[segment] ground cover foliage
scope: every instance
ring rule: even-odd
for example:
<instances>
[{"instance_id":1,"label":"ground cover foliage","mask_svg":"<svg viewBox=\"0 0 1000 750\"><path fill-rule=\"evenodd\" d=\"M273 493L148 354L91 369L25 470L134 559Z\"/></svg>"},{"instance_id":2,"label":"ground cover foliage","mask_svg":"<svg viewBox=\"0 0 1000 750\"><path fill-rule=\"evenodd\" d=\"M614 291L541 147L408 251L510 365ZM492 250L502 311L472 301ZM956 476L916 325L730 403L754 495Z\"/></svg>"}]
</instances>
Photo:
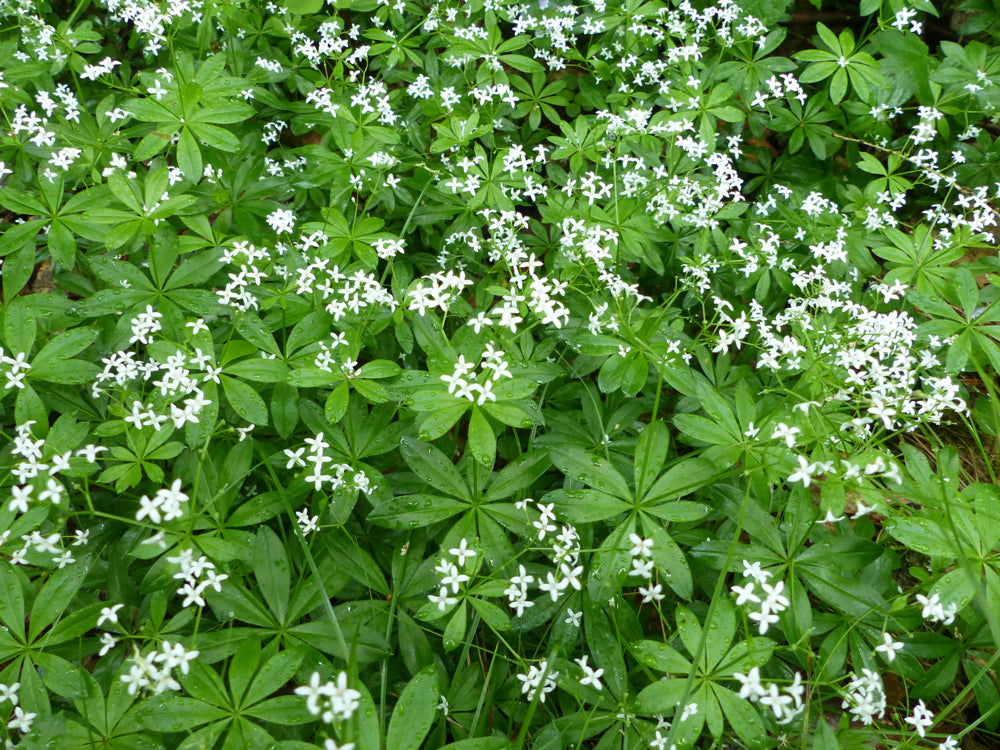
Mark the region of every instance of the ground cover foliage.
<instances>
[{"instance_id":1,"label":"ground cover foliage","mask_svg":"<svg viewBox=\"0 0 1000 750\"><path fill-rule=\"evenodd\" d=\"M8 747L414 749L996 747L1000 626L1000 503L993 459L999 427L1000 313L996 251L1000 69L994 4L879 1L795 7L786 0L694 2L319 1L0 0L2 343L0 350L0 716Z\"/></svg>"}]
</instances>

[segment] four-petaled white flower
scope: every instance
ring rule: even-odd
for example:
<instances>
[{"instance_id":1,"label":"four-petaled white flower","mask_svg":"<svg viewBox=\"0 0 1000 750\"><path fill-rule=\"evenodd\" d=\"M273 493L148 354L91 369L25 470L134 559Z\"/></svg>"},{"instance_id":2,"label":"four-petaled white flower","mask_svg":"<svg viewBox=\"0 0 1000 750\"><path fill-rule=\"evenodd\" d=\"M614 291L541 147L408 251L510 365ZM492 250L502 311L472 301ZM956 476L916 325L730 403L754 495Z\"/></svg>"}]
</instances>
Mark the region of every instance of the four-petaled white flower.
<instances>
[{"instance_id":1,"label":"four-petaled white flower","mask_svg":"<svg viewBox=\"0 0 1000 750\"><path fill-rule=\"evenodd\" d=\"M913 715L905 718L904 721L912 725L922 739L925 736L926 729L932 726L934 722L934 714L927 708L921 699L913 709Z\"/></svg>"},{"instance_id":2,"label":"four-petaled white flower","mask_svg":"<svg viewBox=\"0 0 1000 750\"><path fill-rule=\"evenodd\" d=\"M118 623L118 611L125 605L120 603L109 607L103 607L95 627L101 627L105 622Z\"/></svg>"},{"instance_id":3,"label":"four-petaled white flower","mask_svg":"<svg viewBox=\"0 0 1000 750\"><path fill-rule=\"evenodd\" d=\"M891 635L886 631L883 635L883 644L876 647L875 650L878 652L884 653L887 661L891 662L896 658L896 653L904 647L904 643L898 641L894 641Z\"/></svg>"}]
</instances>

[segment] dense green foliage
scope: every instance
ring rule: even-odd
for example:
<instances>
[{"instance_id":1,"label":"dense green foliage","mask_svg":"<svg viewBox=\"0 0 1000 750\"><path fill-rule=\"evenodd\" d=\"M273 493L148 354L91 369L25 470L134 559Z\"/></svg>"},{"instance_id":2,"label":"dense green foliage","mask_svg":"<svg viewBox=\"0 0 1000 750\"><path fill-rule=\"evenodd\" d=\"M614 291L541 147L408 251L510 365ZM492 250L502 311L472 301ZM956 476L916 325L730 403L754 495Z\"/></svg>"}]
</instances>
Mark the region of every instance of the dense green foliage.
<instances>
[{"instance_id":1,"label":"dense green foliage","mask_svg":"<svg viewBox=\"0 0 1000 750\"><path fill-rule=\"evenodd\" d=\"M814 10L785 0L530 2L435 0L170 0L0 0L0 182L2 282L0 333L0 712L11 747L549 750L560 748L944 748L999 741L1000 501L994 459L1000 423L1000 267L994 250L1000 190L998 6L970 0L957 7L875 0Z\"/></svg>"}]
</instances>

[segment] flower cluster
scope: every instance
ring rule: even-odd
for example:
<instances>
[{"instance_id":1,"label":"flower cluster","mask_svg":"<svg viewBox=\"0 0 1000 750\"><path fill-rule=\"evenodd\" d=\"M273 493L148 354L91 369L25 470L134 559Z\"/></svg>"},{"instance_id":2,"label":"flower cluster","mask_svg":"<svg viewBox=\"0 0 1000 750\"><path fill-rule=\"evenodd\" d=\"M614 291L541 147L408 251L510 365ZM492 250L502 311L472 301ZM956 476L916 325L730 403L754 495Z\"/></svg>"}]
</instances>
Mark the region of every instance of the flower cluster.
<instances>
[{"instance_id":1,"label":"flower cluster","mask_svg":"<svg viewBox=\"0 0 1000 750\"><path fill-rule=\"evenodd\" d=\"M789 606L789 599L783 594L784 588L784 582L780 581L772 586L769 582L772 576L770 572L762 569L759 562L751 563L744 559L744 576L751 579L742 586L733 585L730 590L737 595L736 605L741 606L748 603L761 605L759 611L748 612L748 618L757 622L760 634L764 635L772 624L776 624L779 619L778 615ZM758 594L756 588L758 584L761 588L762 598Z\"/></svg>"},{"instance_id":2,"label":"flower cluster","mask_svg":"<svg viewBox=\"0 0 1000 750\"><path fill-rule=\"evenodd\" d=\"M289 459L286 468L291 469L305 466L307 461L313 465L311 472L305 478L306 482L313 484L314 489L318 491L326 485L331 492L342 488L348 483L345 478L352 469L349 464L334 463L334 458L325 452L331 445L324 440L324 433L320 432L313 438L304 439L310 451L303 460L302 456L307 447L301 447L294 451L286 448L284 452ZM328 469L331 473L326 473Z\"/></svg>"},{"instance_id":3,"label":"flower cluster","mask_svg":"<svg viewBox=\"0 0 1000 750\"><path fill-rule=\"evenodd\" d=\"M95 398L109 391L112 383L123 391L119 403L132 403L123 420L138 429L151 425L157 432L168 422L178 429L190 423L198 424L203 409L211 404L199 384L209 381L219 382L220 369L212 365L213 356L195 347L195 353L189 357L178 349L161 362L153 354L144 360L131 350L122 350L102 359L104 369L96 375L90 391ZM156 389L151 400L134 397L134 391L125 387L141 381L148 383ZM194 370L204 370L200 382L195 376ZM173 401L183 396L183 408Z\"/></svg>"},{"instance_id":4,"label":"flower cluster","mask_svg":"<svg viewBox=\"0 0 1000 750\"><path fill-rule=\"evenodd\" d=\"M474 281L466 276L464 271L455 272L449 271L429 274L423 277L408 293L409 300L408 309L416 312L420 315L425 315L429 309L439 309L443 312L447 312L451 303L463 288L473 285Z\"/></svg>"},{"instance_id":5,"label":"flower cluster","mask_svg":"<svg viewBox=\"0 0 1000 750\"><path fill-rule=\"evenodd\" d=\"M886 708L886 697L881 677L878 673L868 669L863 669L863 673L860 677L852 673L851 680L845 691L842 707L849 710L854 718L866 725L871 725L874 718L884 716Z\"/></svg>"},{"instance_id":6,"label":"flower cluster","mask_svg":"<svg viewBox=\"0 0 1000 750\"><path fill-rule=\"evenodd\" d=\"M547 695L557 688L558 671L551 670L547 661L543 660L537 665L531 665L526 673L516 675L518 679L522 684L522 694L526 694L529 701L533 701L537 695L540 702L544 703Z\"/></svg>"},{"instance_id":7,"label":"flower cluster","mask_svg":"<svg viewBox=\"0 0 1000 750\"><path fill-rule=\"evenodd\" d=\"M129 343L138 343L148 344L152 343L151 335L160 331L162 327L160 321L163 317L162 313L155 311L151 305L147 305L145 312L141 313L134 318L131 323L132 336Z\"/></svg>"},{"instance_id":8,"label":"flower cluster","mask_svg":"<svg viewBox=\"0 0 1000 750\"><path fill-rule=\"evenodd\" d=\"M140 499L140 508L136 513L136 520L141 521L148 518L151 523L158 524L171 521L182 517L184 513L183 506L191 498L180 490L182 479L176 478L169 489L159 489L153 498L143 495Z\"/></svg>"},{"instance_id":9,"label":"flower cluster","mask_svg":"<svg viewBox=\"0 0 1000 750\"><path fill-rule=\"evenodd\" d=\"M296 290L300 294L318 293L325 304L326 311L332 315L336 324L347 316L357 316L383 308L391 314L398 306L398 302L374 275L359 268L348 274L337 264L330 266L329 258L317 258L296 271ZM326 238L315 241L326 244ZM379 253L388 251L380 248Z\"/></svg>"},{"instance_id":10,"label":"flower cluster","mask_svg":"<svg viewBox=\"0 0 1000 750\"><path fill-rule=\"evenodd\" d=\"M439 376L440 380L448 385L448 393L481 405L488 401L495 402L497 398L492 386L503 378L514 378L504 357L506 352L495 349L493 342L488 342L479 362L480 373L476 373L476 364L466 361L464 355L459 355L452 374Z\"/></svg>"},{"instance_id":11,"label":"flower cluster","mask_svg":"<svg viewBox=\"0 0 1000 750\"><path fill-rule=\"evenodd\" d=\"M739 697L755 702L768 707L772 710L778 723L782 725L790 723L806 709L803 699L805 690L801 673L796 672L792 684L780 687L775 683L770 683L765 687L761 682L759 668L755 667L746 674L737 672L732 676L741 683Z\"/></svg>"},{"instance_id":12,"label":"flower cluster","mask_svg":"<svg viewBox=\"0 0 1000 750\"><path fill-rule=\"evenodd\" d=\"M195 559L191 548L182 550L176 556L166 557L168 563L175 564L180 568L172 577L183 581L183 585L176 592L178 596L183 596L182 607L194 605L201 607L205 606L204 593L210 587L217 592L221 592L221 584L230 577L226 574L217 573L215 564L203 555Z\"/></svg>"},{"instance_id":13,"label":"flower cluster","mask_svg":"<svg viewBox=\"0 0 1000 750\"><path fill-rule=\"evenodd\" d=\"M470 576L463 571L466 565L466 559L478 557L476 551L468 546L468 540L463 537L458 546L449 550L449 554L457 558L455 563L444 556L433 570L440 576L440 588L438 594L432 594L428 596L429 601L437 606L439 612L444 612L459 600L450 594L458 594L462 585L470 580Z\"/></svg>"},{"instance_id":14,"label":"flower cluster","mask_svg":"<svg viewBox=\"0 0 1000 750\"><path fill-rule=\"evenodd\" d=\"M995 250L1000 184L989 186L998 71L982 15L899 76L900 60L913 58L923 14L934 9L865 2L867 23L787 41L780 0L745 11L738 0L558 3L271 0L99 0L101 13L57 16L45 2L0 0L0 19L18 32L0 50L0 107L9 131L0 142L0 203L13 228L1 236L0 413L6 416L0 537L9 592L1 627L40 652L90 654L104 699L49 702L52 674L32 689L0 685L10 733L51 725L51 702L74 727L101 726L109 676L131 695L177 691L217 672L235 688L247 663L258 706L233 727L209 718L191 729L230 747L249 731L346 750L376 725L341 724L374 708L368 690L381 682L378 727L419 719L422 746L478 742L473 710L499 735L553 739L578 715L600 713L573 742L603 746L623 737L658 750L706 743L774 743L757 728L800 727L807 746L826 685L839 685L844 716L870 726L887 712L882 677L797 672L828 650L830 623L845 623L856 670L880 664L908 685L921 679L912 614L891 570L921 548L948 562L951 537L916 532L943 507L970 514L964 527L989 550L992 489L942 482L950 460L925 461L887 434L919 430L935 441L956 413L991 434L989 395L969 373L996 361L996 287ZM935 638L963 642L953 627L985 583L946 602L948 571L934 565L916 603ZM310 645L309 655L251 618L238 655L223 642L236 595ZM737 686L745 715L693 693L677 676L696 667ZM904 740L925 742L944 701L899 708ZM287 699L314 717L290 734L260 718ZM790 599L803 595L818 627L788 639ZM124 641L165 628L172 641L143 643L123 668ZM423 689L421 718L402 699L440 679L439 715ZM294 669L304 682L291 698L265 676ZM848 601L866 600L881 628L861 627ZM747 558L721 609L710 595ZM320 637L333 608L344 638ZM178 589L166 600L153 584L172 574ZM968 668L943 692L968 694ZM57 288L40 292L47 262ZM183 712L171 696L148 704ZM823 596L822 579L850 596Z\"/></svg>"},{"instance_id":15,"label":"flower cluster","mask_svg":"<svg viewBox=\"0 0 1000 750\"><path fill-rule=\"evenodd\" d=\"M31 365L27 360L26 354L23 352L18 353L15 357L10 357L5 354L3 347L0 347L0 363L9 367L3 373L5 380L3 387L4 390L9 390L13 388L21 389L25 388L24 381L27 372L31 369Z\"/></svg>"},{"instance_id":16,"label":"flower cluster","mask_svg":"<svg viewBox=\"0 0 1000 750\"><path fill-rule=\"evenodd\" d=\"M915 598L922 607L921 615L925 620L950 625L955 621L957 610L957 605L953 602L946 605L942 603L940 595L936 593L928 597L918 593Z\"/></svg>"},{"instance_id":17,"label":"flower cluster","mask_svg":"<svg viewBox=\"0 0 1000 750\"><path fill-rule=\"evenodd\" d=\"M199 656L199 650L187 650L182 644L163 641L162 650L154 650L143 656L137 648L132 658L132 664L128 674L120 676L121 681L127 684L129 695L135 695L141 690L150 688L154 694L161 694L167 691L181 691L181 685L173 676L173 669L178 667L184 676L190 672L190 663Z\"/></svg>"},{"instance_id":18,"label":"flower cluster","mask_svg":"<svg viewBox=\"0 0 1000 750\"><path fill-rule=\"evenodd\" d=\"M354 689L348 687L348 678L346 672L340 672L337 677L336 682L330 681L322 683L320 673L314 672L311 677L309 685L296 687L295 694L306 696L307 708L312 715L320 716L323 722L331 724L337 721L349 721L360 705L361 693Z\"/></svg>"}]
</instances>

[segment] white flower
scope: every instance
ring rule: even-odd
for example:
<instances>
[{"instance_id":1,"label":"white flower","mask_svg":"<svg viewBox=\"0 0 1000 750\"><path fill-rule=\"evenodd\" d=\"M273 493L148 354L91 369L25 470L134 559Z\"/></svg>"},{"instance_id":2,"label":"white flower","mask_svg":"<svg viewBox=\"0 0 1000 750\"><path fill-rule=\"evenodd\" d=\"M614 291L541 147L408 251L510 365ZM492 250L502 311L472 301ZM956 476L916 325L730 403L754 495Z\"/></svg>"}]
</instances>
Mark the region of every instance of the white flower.
<instances>
[{"instance_id":1,"label":"white flower","mask_svg":"<svg viewBox=\"0 0 1000 750\"><path fill-rule=\"evenodd\" d=\"M633 576L648 579L652 578L652 572L654 564L652 560L641 560L638 558L632 558L632 568L629 572L629 576Z\"/></svg>"},{"instance_id":2,"label":"white flower","mask_svg":"<svg viewBox=\"0 0 1000 750\"><path fill-rule=\"evenodd\" d=\"M630 554L633 558L637 556L647 558L651 556L651 550L653 543L653 539L644 539L635 533L631 533L629 539L633 546L630 550Z\"/></svg>"},{"instance_id":3,"label":"white flower","mask_svg":"<svg viewBox=\"0 0 1000 750\"><path fill-rule=\"evenodd\" d=\"M548 670L547 661L543 661L537 666L531 666L527 674L518 674L517 678L522 682L522 694L527 694L528 700L533 700L540 687L539 701L544 703L546 695L555 689L558 672ZM541 683L544 675L544 685Z\"/></svg>"},{"instance_id":4,"label":"white flower","mask_svg":"<svg viewBox=\"0 0 1000 750\"><path fill-rule=\"evenodd\" d=\"M748 602L760 603L761 599L755 594L755 585L752 581L741 587L735 585L731 587L731 591L737 594L736 606L740 606Z\"/></svg>"},{"instance_id":5,"label":"white flower","mask_svg":"<svg viewBox=\"0 0 1000 750\"><path fill-rule=\"evenodd\" d=\"M809 487L811 480L812 474L815 470L815 466L804 457L800 455L797 457L799 464L799 468L787 477L787 482L793 482L802 481L805 487Z\"/></svg>"},{"instance_id":6,"label":"white flower","mask_svg":"<svg viewBox=\"0 0 1000 750\"><path fill-rule=\"evenodd\" d=\"M290 210L282 209L278 209L267 216L266 221L277 234L286 233L290 233L294 227L295 219L294 213Z\"/></svg>"},{"instance_id":7,"label":"white flower","mask_svg":"<svg viewBox=\"0 0 1000 750\"><path fill-rule=\"evenodd\" d=\"M646 588L640 586L638 590L643 597L642 602L645 603L651 603L660 601L666 597L662 592L662 585L658 583Z\"/></svg>"},{"instance_id":8,"label":"white flower","mask_svg":"<svg viewBox=\"0 0 1000 750\"><path fill-rule=\"evenodd\" d=\"M796 427L790 427L786 424L780 421L774 428L771 437L773 439L784 439L788 448L794 447L795 443L795 436L802 431Z\"/></svg>"},{"instance_id":9,"label":"white flower","mask_svg":"<svg viewBox=\"0 0 1000 750\"><path fill-rule=\"evenodd\" d=\"M698 704L694 702L687 704L684 708L678 720L682 722L691 717L697 715L698 709Z\"/></svg>"},{"instance_id":10,"label":"white flower","mask_svg":"<svg viewBox=\"0 0 1000 750\"><path fill-rule=\"evenodd\" d=\"M905 722L913 725L919 736L923 738L925 735L925 730L933 725L934 721L934 714L927 709L922 700L920 700L915 708L912 716L904 719Z\"/></svg>"},{"instance_id":11,"label":"white flower","mask_svg":"<svg viewBox=\"0 0 1000 750\"><path fill-rule=\"evenodd\" d=\"M467 557L475 557L477 553L473 550L468 548L468 543L466 538L461 538L458 548L453 548L449 550L450 554L457 556L458 560L457 563L459 567L464 566Z\"/></svg>"},{"instance_id":12,"label":"white flower","mask_svg":"<svg viewBox=\"0 0 1000 750\"><path fill-rule=\"evenodd\" d=\"M118 623L118 611L125 605L120 603L109 607L103 607L95 627L100 627L106 622Z\"/></svg>"},{"instance_id":13,"label":"white flower","mask_svg":"<svg viewBox=\"0 0 1000 750\"><path fill-rule=\"evenodd\" d=\"M897 651L901 650L904 646L903 642L894 641L891 635L887 631L883 635L884 643L876 647L875 650L885 654L887 661L891 662L895 659Z\"/></svg>"},{"instance_id":14,"label":"white flower","mask_svg":"<svg viewBox=\"0 0 1000 750\"><path fill-rule=\"evenodd\" d=\"M600 680L601 675L603 675L604 669L593 669L587 665L588 656L584 656L574 660L580 666L584 673L584 677L580 678L580 684L584 686L590 685L599 691L603 689Z\"/></svg>"},{"instance_id":15,"label":"white flower","mask_svg":"<svg viewBox=\"0 0 1000 750\"><path fill-rule=\"evenodd\" d=\"M304 508L296 513L297 520L299 524L302 535L305 536L314 531L318 528L319 516L310 516L309 510Z\"/></svg>"},{"instance_id":16,"label":"white flower","mask_svg":"<svg viewBox=\"0 0 1000 750\"><path fill-rule=\"evenodd\" d=\"M20 682L15 682L10 685L0 684L0 704L9 700L15 707L19 701L19 697L18 693L20 686Z\"/></svg>"},{"instance_id":17,"label":"white flower","mask_svg":"<svg viewBox=\"0 0 1000 750\"><path fill-rule=\"evenodd\" d=\"M12 498L8 506L9 510L23 513L28 511L28 502L30 499L32 491L32 485L25 485L21 487L15 486L11 488Z\"/></svg>"},{"instance_id":18,"label":"white flower","mask_svg":"<svg viewBox=\"0 0 1000 750\"><path fill-rule=\"evenodd\" d=\"M760 680L759 668L753 667L748 674L734 673L733 677L741 683L741 688L739 694L739 698L748 699L751 701L755 701L768 693L763 687Z\"/></svg>"},{"instance_id":19,"label":"white flower","mask_svg":"<svg viewBox=\"0 0 1000 750\"><path fill-rule=\"evenodd\" d=\"M37 713L25 712L21 706L17 706L14 711L14 715L8 723L8 728L18 728L23 733L30 732L33 721L37 717Z\"/></svg>"},{"instance_id":20,"label":"white flower","mask_svg":"<svg viewBox=\"0 0 1000 750\"><path fill-rule=\"evenodd\" d=\"M451 597L448 596L448 590L447 586L442 586L438 595L428 595L428 599L438 607L439 611L444 612L453 604L457 603L457 598Z\"/></svg>"}]
</instances>

